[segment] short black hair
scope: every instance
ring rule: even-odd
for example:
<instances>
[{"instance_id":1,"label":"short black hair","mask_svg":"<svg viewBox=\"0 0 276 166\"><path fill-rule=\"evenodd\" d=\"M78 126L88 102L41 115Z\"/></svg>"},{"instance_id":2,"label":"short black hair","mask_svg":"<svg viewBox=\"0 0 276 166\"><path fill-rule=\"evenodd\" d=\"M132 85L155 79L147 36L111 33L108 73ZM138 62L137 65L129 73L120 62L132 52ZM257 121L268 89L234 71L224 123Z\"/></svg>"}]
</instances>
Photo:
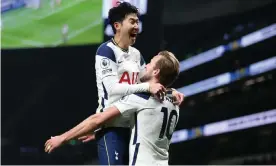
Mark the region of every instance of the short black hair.
<instances>
[{"instance_id":1,"label":"short black hair","mask_svg":"<svg viewBox=\"0 0 276 166\"><path fill-rule=\"evenodd\" d=\"M139 15L139 13L138 8L137 8L133 5L127 2L118 2L118 6L114 7L109 10L108 19L109 19L109 23L112 27L114 33L116 33L116 31L114 25L115 22L121 22L125 19L127 15L135 13L138 17Z\"/></svg>"}]
</instances>

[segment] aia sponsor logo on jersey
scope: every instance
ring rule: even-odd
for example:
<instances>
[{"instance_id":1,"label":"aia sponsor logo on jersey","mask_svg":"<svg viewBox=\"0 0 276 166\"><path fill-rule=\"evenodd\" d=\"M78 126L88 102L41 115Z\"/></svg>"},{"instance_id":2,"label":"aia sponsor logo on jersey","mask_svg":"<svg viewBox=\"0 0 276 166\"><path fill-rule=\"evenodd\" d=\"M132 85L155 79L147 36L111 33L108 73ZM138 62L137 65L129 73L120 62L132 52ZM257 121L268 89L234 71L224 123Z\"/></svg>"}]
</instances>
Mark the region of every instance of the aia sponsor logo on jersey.
<instances>
[{"instance_id":1,"label":"aia sponsor logo on jersey","mask_svg":"<svg viewBox=\"0 0 276 166\"><path fill-rule=\"evenodd\" d=\"M127 72L124 72L122 75L120 81L119 79L119 83L125 83L132 84L136 84L137 82L139 72L132 72L132 74Z\"/></svg>"}]
</instances>

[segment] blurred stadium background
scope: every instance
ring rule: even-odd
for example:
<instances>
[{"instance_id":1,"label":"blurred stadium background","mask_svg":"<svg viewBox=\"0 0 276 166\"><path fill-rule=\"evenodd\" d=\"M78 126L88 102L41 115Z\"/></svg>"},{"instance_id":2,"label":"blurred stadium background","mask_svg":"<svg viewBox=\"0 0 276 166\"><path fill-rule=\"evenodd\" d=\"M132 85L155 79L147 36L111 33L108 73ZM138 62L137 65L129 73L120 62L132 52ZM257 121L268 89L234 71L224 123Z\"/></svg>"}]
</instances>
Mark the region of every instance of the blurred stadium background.
<instances>
[{"instance_id":1,"label":"blurred stadium background","mask_svg":"<svg viewBox=\"0 0 276 166\"><path fill-rule=\"evenodd\" d=\"M181 107L180 119L173 137L170 152L170 164L174 165L203 164L225 165L234 164L276 164L276 49L276 4L274 0L256 0L250 1L228 0L164 0L156 1L130 0L142 9L141 24L142 31L135 46L140 50L147 61L160 50L167 49L175 53L177 57L181 62L181 73L178 80L172 86L185 94L186 98L184 103ZM97 154L95 142L84 144L74 141L50 155L45 154L43 144L50 136L58 134L70 128L88 116L95 112L97 105L96 86L94 68L94 57L96 50L100 43L108 39L112 34L107 23L106 13L111 6L111 0L40 0L1 0L1 7L1 110L1 164L25 165L30 164L97 164ZM65 24L69 25L67 30L63 30ZM63 37L67 37L65 43Z\"/></svg>"},{"instance_id":2,"label":"blurred stadium background","mask_svg":"<svg viewBox=\"0 0 276 166\"><path fill-rule=\"evenodd\" d=\"M69 45L84 44L99 43L103 40L102 25L103 22L101 18L102 10L102 0L77 0L61 1L59 5L55 0L42 0L38 3L35 2L38 0L29 0L29 3L23 3L26 1L21 1L24 6L15 10L11 9L9 11L2 13L2 48L11 48L34 47L56 46L64 44ZM62 30L64 26L68 26L68 32L70 29L71 34L68 34L68 39L67 43L63 43L62 36ZM11 0L1 0L2 6L5 2L7 3L11 2Z\"/></svg>"}]
</instances>

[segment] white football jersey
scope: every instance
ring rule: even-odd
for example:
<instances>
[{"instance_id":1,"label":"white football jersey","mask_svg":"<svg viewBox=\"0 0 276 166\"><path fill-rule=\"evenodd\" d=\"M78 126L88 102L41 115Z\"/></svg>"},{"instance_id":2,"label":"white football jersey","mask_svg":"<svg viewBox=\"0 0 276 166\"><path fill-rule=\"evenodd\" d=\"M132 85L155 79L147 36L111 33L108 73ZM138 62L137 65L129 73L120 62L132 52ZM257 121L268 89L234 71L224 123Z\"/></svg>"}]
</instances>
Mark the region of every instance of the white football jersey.
<instances>
[{"instance_id":1,"label":"white football jersey","mask_svg":"<svg viewBox=\"0 0 276 166\"><path fill-rule=\"evenodd\" d=\"M170 142L173 133L178 121L179 115L179 107L174 105L171 99L167 97L165 101L161 103L156 99L152 97L147 93L139 93L130 95L124 97L117 102L112 105L117 107L121 113L123 117L132 117L130 122L132 130L131 139L129 147L129 165L168 165L169 154L168 154Z\"/></svg>"},{"instance_id":2,"label":"white football jersey","mask_svg":"<svg viewBox=\"0 0 276 166\"><path fill-rule=\"evenodd\" d=\"M128 50L123 50L119 47L116 44L112 39L102 44L98 49L96 55L96 61L95 65L97 86L98 91L99 105L97 111L98 112L104 111L104 107L105 108L109 106L116 101L118 101L123 95L119 93L115 94L109 93L111 88L114 84L124 84L124 86L127 84L131 85L132 84L137 84L140 79L140 75L145 68L145 63L143 58L138 50L130 46ZM104 126L121 127L129 127L129 119L124 118L122 117L118 117L108 124ZM125 91L124 87L120 87ZM119 88L115 89L118 90Z\"/></svg>"}]
</instances>

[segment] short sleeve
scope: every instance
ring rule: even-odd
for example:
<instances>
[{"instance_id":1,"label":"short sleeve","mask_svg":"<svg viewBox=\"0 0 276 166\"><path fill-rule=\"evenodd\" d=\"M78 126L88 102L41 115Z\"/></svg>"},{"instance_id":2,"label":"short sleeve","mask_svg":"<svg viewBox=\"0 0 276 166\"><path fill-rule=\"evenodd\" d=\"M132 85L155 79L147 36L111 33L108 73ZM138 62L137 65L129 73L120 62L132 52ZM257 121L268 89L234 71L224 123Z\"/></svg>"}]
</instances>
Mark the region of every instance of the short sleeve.
<instances>
[{"instance_id":1,"label":"short sleeve","mask_svg":"<svg viewBox=\"0 0 276 166\"><path fill-rule=\"evenodd\" d=\"M107 44L102 44L98 49L96 55L96 62L95 66L98 74L102 80L105 77L113 75L117 75L117 67L115 55L113 51Z\"/></svg>"}]
</instances>

